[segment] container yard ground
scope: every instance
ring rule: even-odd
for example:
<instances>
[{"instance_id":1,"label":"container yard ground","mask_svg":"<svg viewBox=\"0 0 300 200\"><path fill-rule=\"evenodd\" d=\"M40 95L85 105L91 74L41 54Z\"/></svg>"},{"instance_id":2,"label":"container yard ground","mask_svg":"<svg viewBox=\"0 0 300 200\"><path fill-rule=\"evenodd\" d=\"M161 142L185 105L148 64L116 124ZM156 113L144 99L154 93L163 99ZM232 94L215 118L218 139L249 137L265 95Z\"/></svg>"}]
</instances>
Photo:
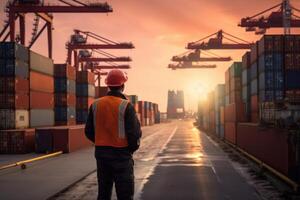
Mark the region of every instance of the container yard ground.
<instances>
[{"instance_id":1,"label":"container yard ground","mask_svg":"<svg viewBox=\"0 0 300 200\"><path fill-rule=\"evenodd\" d=\"M253 179L245 166L231 160L230 156L215 142L204 133L195 128L191 120L180 120L145 128L141 147L135 155L135 162L136 194L135 199L148 199L152 200L157 199L186 199L190 200L197 199L206 199L210 200L219 199L231 199L235 200L246 199L281 199L278 192L265 180ZM70 199L77 200L81 199L88 200L96 199L97 194L96 173L93 173L84 179L61 193L56 195L51 199L60 200L65 200ZM116 199L115 194L113 199Z\"/></svg>"}]
</instances>

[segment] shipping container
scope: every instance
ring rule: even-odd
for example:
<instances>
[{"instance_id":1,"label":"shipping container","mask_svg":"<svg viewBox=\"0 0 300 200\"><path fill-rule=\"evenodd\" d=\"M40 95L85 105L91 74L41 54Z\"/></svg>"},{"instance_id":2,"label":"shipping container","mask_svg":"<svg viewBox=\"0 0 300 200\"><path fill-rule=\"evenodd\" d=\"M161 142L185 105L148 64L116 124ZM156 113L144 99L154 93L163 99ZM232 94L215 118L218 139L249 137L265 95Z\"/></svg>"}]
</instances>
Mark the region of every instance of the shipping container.
<instances>
[{"instance_id":1,"label":"shipping container","mask_svg":"<svg viewBox=\"0 0 300 200\"><path fill-rule=\"evenodd\" d=\"M255 62L251 64L250 71L250 79L253 80L257 79L258 75L258 74L257 70L258 71L257 67L258 69L257 62Z\"/></svg>"},{"instance_id":2,"label":"shipping container","mask_svg":"<svg viewBox=\"0 0 300 200\"><path fill-rule=\"evenodd\" d=\"M286 70L286 90L300 89L300 70Z\"/></svg>"},{"instance_id":3,"label":"shipping container","mask_svg":"<svg viewBox=\"0 0 300 200\"><path fill-rule=\"evenodd\" d=\"M76 108L79 109L84 109L88 110L90 106L94 101L95 100L94 98L86 97L77 97L76 100Z\"/></svg>"},{"instance_id":4,"label":"shipping container","mask_svg":"<svg viewBox=\"0 0 300 200\"><path fill-rule=\"evenodd\" d=\"M39 54L32 51L30 51L30 67L31 71L33 71L41 73L52 76L54 75L54 67L53 60L49 58Z\"/></svg>"},{"instance_id":5,"label":"shipping container","mask_svg":"<svg viewBox=\"0 0 300 200\"><path fill-rule=\"evenodd\" d=\"M6 59L11 59L20 60L28 63L29 59L29 51L26 47L15 42L1 42L0 45L0 57Z\"/></svg>"},{"instance_id":6,"label":"shipping container","mask_svg":"<svg viewBox=\"0 0 300 200\"><path fill-rule=\"evenodd\" d=\"M62 93L55 93L54 98L55 106L70 107L75 107L76 105L76 96L74 94Z\"/></svg>"},{"instance_id":7,"label":"shipping container","mask_svg":"<svg viewBox=\"0 0 300 200\"><path fill-rule=\"evenodd\" d=\"M55 152L58 151L63 151L64 153L68 153L84 148L92 146L92 142L89 141L86 137L84 131L84 126L78 125L77 126L73 126L57 127L53 130L53 148Z\"/></svg>"},{"instance_id":8,"label":"shipping container","mask_svg":"<svg viewBox=\"0 0 300 200\"><path fill-rule=\"evenodd\" d=\"M35 149L36 153L49 153L53 152L53 128L55 127L46 127L44 128L36 128L35 141Z\"/></svg>"},{"instance_id":9,"label":"shipping container","mask_svg":"<svg viewBox=\"0 0 300 200\"><path fill-rule=\"evenodd\" d=\"M252 45L250 53L250 61L251 61L250 63L251 65L256 62L257 62L258 52L258 41L253 45Z\"/></svg>"},{"instance_id":10,"label":"shipping container","mask_svg":"<svg viewBox=\"0 0 300 200\"><path fill-rule=\"evenodd\" d=\"M54 78L48 75L46 75L36 72L31 71L30 74L30 88L31 90L44 92L53 93L54 91Z\"/></svg>"},{"instance_id":11,"label":"shipping container","mask_svg":"<svg viewBox=\"0 0 300 200\"><path fill-rule=\"evenodd\" d=\"M29 95L27 94L16 94L4 93L0 93L0 109L29 109Z\"/></svg>"},{"instance_id":12,"label":"shipping container","mask_svg":"<svg viewBox=\"0 0 300 200\"><path fill-rule=\"evenodd\" d=\"M82 124L86 123L88 115L88 110L86 109L76 109L76 120L77 124Z\"/></svg>"},{"instance_id":13,"label":"shipping container","mask_svg":"<svg viewBox=\"0 0 300 200\"><path fill-rule=\"evenodd\" d=\"M230 143L232 144L236 144L236 140L237 136L236 131L236 127L237 123L235 122L225 122L225 140Z\"/></svg>"},{"instance_id":14,"label":"shipping container","mask_svg":"<svg viewBox=\"0 0 300 200\"><path fill-rule=\"evenodd\" d=\"M76 92L76 82L74 80L70 80L66 78L54 78L54 89L55 93L66 93L75 94Z\"/></svg>"},{"instance_id":15,"label":"shipping container","mask_svg":"<svg viewBox=\"0 0 300 200\"><path fill-rule=\"evenodd\" d=\"M257 79L253 79L251 82L250 94L253 95L257 95L258 93L258 87L257 83L258 85L258 80Z\"/></svg>"},{"instance_id":16,"label":"shipping container","mask_svg":"<svg viewBox=\"0 0 300 200\"><path fill-rule=\"evenodd\" d=\"M86 71L77 71L76 74L76 82L79 83L90 84L94 85L95 81L94 73Z\"/></svg>"},{"instance_id":17,"label":"shipping container","mask_svg":"<svg viewBox=\"0 0 300 200\"><path fill-rule=\"evenodd\" d=\"M20 110L4 109L0 109L0 130L3 129L13 129L28 128L29 126L29 112L26 110Z\"/></svg>"},{"instance_id":18,"label":"shipping container","mask_svg":"<svg viewBox=\"0 0 300 200\"><path fill-rule=\"evenodd\" d=\"M250 51L247 51L242 57L242 67L243 69L247 69L250 68L251 64L251 57L250 59L251 54Z\"/></svg>"},{"instance_id":19,"label":"shipping container","mask_svg":"<svg viewBox=\"0 0 300 200\"><path fill-rule=\"evenodd\" d=\"M295 155L292 153L292 149L296 149L292 141L293 137L290 137L287 130L271 128L265 129L261 128L255 124L241 124L243 123L237 125L237 145L242 149L253 156L285 175L293 179L297 178L291 176L291 172L293 165L292 161Z\"/></svg>"},{"instance_id":20,"label":"shipping container","mask_svg":"<svg viewBox=\"0 0 300 200\"><path fill-rule=\"evenodd\" d=\"M54 64L54 77L57 78L65 78L70 80L74 80L75 82L76 78L76 71L75 67L72 66L68 64Z\"/></svg>"},{"instance_id":21,"label":"shipping container","mask_svg":"<svg viewBox=\"0 0 300 200\"><path fill-rule=\"evenodd\" d=\"M16 129L12 130L0 130L0 154L5 154L3 153L10 154L18 154L29 153L34 151L35 143L35 130L33 129Z\"/></svg>"},{"instance_id":22,"label":"shipping container","mask_svg":"<svg viewBox=\"0 0 300 200\"><path fill-rule=\"evenodd\" d=\"M28 63L20 60L10 59L0 59L0 76L9 77L20 77L25 79L29 78L28 77L29 70Z\"/></svg>"},{"instance_id":23,"label":"shipping container","mask_svg":"<svg viewBox=\"0 0 300 200\"><path fill-rule=\"evenodd\" d=\"M54 107L54 94L52 93L41 92L31 91L30 94L30 108L33 109L53 109Z\"/></svg>"},{"instance_id":24,"label":"shipping container","mask_svg":"<svg viewBox=\"0 0 300 200\"><path fill-rule=\"evenodd\" d=\"M87 96L91 97L95 97L95 86L93 85L81 83L77 83L76 86L76 96L81 97L87 97Z\"/></svg>"},{"instance_id":25,"label":"shipping container","mask_svg":"<svg viewBox=\"0 0 300 200\"><path fill-rule=\"evenodd\" d=\"M54 117L54 110L52 109L31 109L30 112L30 127L34 128L35 127L52 126L55 124Z\"/></svg>"},{"instance_id":26,"label":"shipping container","mask_svg":"<svg viewBox=\"0 0 300 200\"><path fill-rule=\"evenodd\" d=\"M283 50L283 35L264 35L258 42L258 55L260 55L264 53L282 52Z\"/></svg>"},{"instance_id":27,"label":"shipping container","mask_svg":"<svg viewBox=\"0 0 300 200\"><path fill-rule=\"evenodd\" d=\"M55 107L55 121L61 122L65 121L76 120L76 111L75 107Z\"/></svg>"},{"instance_id":28,"label":"shipping container","mask_svg":"<svg viewBox=\"0 0 300 200\"><path fill-rule=\"evenodd\" d=\"M225 106L224 111L225 119L225 123L228 122L244 122L246 121L245 112L245 107L244 103L240 102L235 102L237 103L228 104L230 105Z\"/></svg>"},{"instance_id":29,"label":"shipping container","mask_svg":"<svg viewBox=\"0 0 300 200\"><path fill-rule=\"evenodd\" d=\"M26 79L21 78L17 77L0 77L0 93L17 93L28 94L29 90L29 81Z\"/></svg>"},{"instance_id":30,"label":"shipping container","mask_svg":"<svg viewBox=\"0 0 300 200\"><path fill-rule=\"evenodd\" d=\"M230 79L234 78L235 77L241 77L242 69L242 62L233 62L233 63L230 67L230 73L229 71L230 75Z\"/></svg>"}]
</instances>

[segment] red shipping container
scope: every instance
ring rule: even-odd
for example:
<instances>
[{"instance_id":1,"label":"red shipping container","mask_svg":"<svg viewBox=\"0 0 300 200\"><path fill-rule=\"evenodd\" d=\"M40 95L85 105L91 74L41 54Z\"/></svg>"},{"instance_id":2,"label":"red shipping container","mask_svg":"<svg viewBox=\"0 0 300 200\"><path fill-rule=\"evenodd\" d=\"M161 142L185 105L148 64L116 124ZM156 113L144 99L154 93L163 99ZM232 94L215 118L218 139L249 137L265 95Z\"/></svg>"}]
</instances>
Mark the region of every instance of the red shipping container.
<instances>
[{"instance_id":1,"label":"red shipping container","mask_svg":"<svg viewBox=\"0 0 300 200\"><path fill-rule=\"evenodd\" d=\"M3 93L28 93L29 91L29 80L20 78L18 77L0 77L0 92Z\"/></svg>"},{"instance_id":2,"label":"red shipping container","mask_svg":"<svg viewBox=\"0 0 300 200\"><path fill-rule=\"evenodd\" d=\"M270 128L261 128L254 124L244 124L242 123L237 125L237 144L240 148L244 150L283 174L288 175L289 173L289 168L293 165L292 161L294 156L290 154L291 150L291 146L289 143L289 138L288 134L286 130ZM289 154L291 156L289 159Z\"/></svg>"},{"instance_id":3,"label":"red shipping container","mask_svg":"<svg viewBox=\"0 0 300 200\"><path fill-rule=\"evenodd\" d=\"M5 93L7 94L0 94L0 108L3 109L29 109L29 95L27 94L9 94Z\"/></svg>"},{"instance_id":4,"label":"red shipping container","mask_svg":"<svg viewBox=\"0 0 300 200\"><path fill-rule=\"evenodd\" d=\"M54 99L55 103L55 106L60 106L75 107L76 105L76 96L74 94L60 93L55 93Z\"/></svg>"},{"instance_id":5,"label":"red shipping container","mask_svg":"<svg viewBox=\"0 0 300 200\"><path fill-rule=\"evenodd\" d=\"M246 122L245 107L243 102L238 102L236 103L230 104L226 106L225 107L224 112L225 118L224 116L225 123L228 122Z\"/></svg>"},{"instance_id":6,"label":"red shipping container","mask_svg":"<svg viewBox=\"0 0 300 200\"><path fill-rule=\"evenodd\" d=\"M85 83L94 84L95 82L95 78L94 73L86 71L77 71L76 74L76 82L79 83Z\"/></svg>"},{"instance_id":7,"label":"red shipping container","mask_svg":"<svg viewBox=\"0 0 300 200\"><path fill-rule=\"evenodd\" d=\"M236 144L236 123L234 122L225 122L225 140L233 144Z\"/></svg>"},{"instance_id":8,"label":"red shipping container","mask_svg":"<svg viewBox=\"0 0 300 200\"><path fill-rule=\"evenodd\" d=\"M75 67L72 66L68 64L55 64L54 67L54 76L57 77L66 78L72 80L76 80L76 72Z\"/></svg>"},{"instance_id":9,"label":"red shipping container","mask_svg":"<svg viewBox=\"0 0 300 200\"><path fill-rule=\"evenodd\" d=\"M54 151L62 151L65 153L69 153L83 148L92 146L92 142L89 141L86 137L84 131L84 126L80 125L75 125L77 126L69 126L55 127L53 130L53 147Z\"/></svg>"},{"instance_id":10,"label":"red shipping container","mask_svg":"<svg viewBox=\"0 0 300 200\"><path fill-rule=\"evenodd\" d=\"M243 102L242 101L242 93L241 91L235 90L236 91L231 91L230 95L229 96L230 100L229 98L229 103Z\"/></svg>"},{"instance_id":11,"label":"red shipping container","mask_svg":"<svg viewBox=\"0 0 300 200\"><path fill-rule=\"evenodd\" d=\"M7 137L6 138L4 142L0 141L0 145L4 145L4 146L0 148L2 150L6 150L7 151L2 153L21 154L24 153L29 153L34 151L35 141L35 129L19 129L17 130L2 130L0 131L0 135L2 135L2 134Z\"/></svg>"},{"instance_id":12,"label":"red shipping container","mask_svg":"<svg viewBox=\"0 0 300 200\"><path fill-rule=\"evenodd\" d=\"M251 112L251 122L254 123L258 123L259 119L258 117L258 113L256 112Z\"/></svg>"},{"instance_id":13,"label":"red shipping container","mask_svg":"<svg viewBox=\"0 0 300 200\"><path fill-rule=\"evenodd\" d=\"M54 95L50 93L41 92L31 91L30 94L30 108L33 109L53 109L54 107Z\"/></svg>"},{"instance_id":14,"label":"red shipping container","mask_svg":"<svg viewBox=\"0 0 300 200\"><path fill-rule=\"evenodd\" d=\"M30 74L30 88L31 90L44 92L53 93L54 91L54 81L53 77L36 72L31 71Z\"/></svg>"},{"instance_id":15,"label":"red shipping container","mask_svg":"<svg viewBox=\"0 0 300 200\"><path fill-rule=\"evenodd\" d=\"M6 131L0 130L0 154L7 154L9 151L9 141L10 141L9 137L9 133Z\"/></svg>"},{"instance_id":16,"label":"red shipping container","mask_svg":"<svg viewBox=\"0 0 300 200\"><path fill-rule=\"evenodd\" d=\"M252 97L251 95L251 112L256 113L258 113L258 96L257 95L253 95Z\"/></svg>"},{"instance_id":17,"label":"red shipping container","mask_svg":"<svg viewBox=\"0 0 300 200\"><path fill-rule=\"evenodd\" d=\"M77 97L76 100L76 108L79 109L89 109L90 105L94 102L95 99L90 97Z\"/></svg>"},{"instance_id":18,"label":"red shipping container","mask_svg":"<svg viewBox=\"0 0 300 200\"><path fill-rule=\"evenodd\" d=\"M230 80L230 91L237 91L235 90L240 91L242 90L241 78L237 77L233 78Z\"/></svg>"}]
</instances>

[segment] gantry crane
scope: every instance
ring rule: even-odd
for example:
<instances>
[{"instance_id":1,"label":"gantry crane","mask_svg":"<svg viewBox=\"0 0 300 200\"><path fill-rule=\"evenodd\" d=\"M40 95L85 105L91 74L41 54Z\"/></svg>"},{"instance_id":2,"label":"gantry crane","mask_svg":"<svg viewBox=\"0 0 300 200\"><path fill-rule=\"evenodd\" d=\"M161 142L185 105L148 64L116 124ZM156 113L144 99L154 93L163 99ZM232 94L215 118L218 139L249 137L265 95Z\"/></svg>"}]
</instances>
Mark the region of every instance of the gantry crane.
<instances>
[{"instance_id":1,"label":"gantry crane","mask_svg":"<svg viewBox=\"0 0 300 200\"><path fill-rule=\"evenodd\" d=\"M219 31L194 42L192 42L188 43L186 48L189 49L193 50L198 49L202 50L219 49L229 49L233 50L246 49L250 49L253 44L235 36L225 32L223 30L219 30ZM222 40L227 40L232 43L227 43ZM206 38L207 39L209 38L208 42L205 42Z\"/></svg>"},{"instance_id":2,"label":"gantry crane","mask_svg":"<svg viewBox=\"0 0 300 200\"><path fill-rule=\"evenodd\" d=\"M9 0L6 8L6 12L8 16L8 19L4 27L0 33L0 38L3 42L7 40L20 42L22 45L28 46L30 49L45 29L47 29L48 43L48 54L51 59L52 57L52 41L53 17L52 13L108 13L113 11L111 7L106 3L84 3L79 0L54 0L58 4L48 5L44 4L43 0ZM34 26L32 34L32 38L28 45L25 44L25 39L26 27L25 16L29 13L34 13L36 16L34 20ZM16 37L16 22L19 18L20 35ZM44 26L39 30L38 29L39 19L43 19L45 22Z\"/></svg>"},{"instance_id":3,"label":"gantry crane","mask_svg":"<svg viewBox=\"0 0 300 200\"><path fill-rule=\"evenodd\" d=\"M284 28L284 34L289 34L291 33L290 28L293 27L300 27L300 16L295 14L295 12L296 12L300 13L300 9L298 9L294 7L290 4L290 0L283 0L282 2L272 7L254 15L250 17L242 18L240 23L238 25L246 28L246 31L255 31L256 34L262 34L266 33L266 30L270 28ZM268 15L270 16L265 17L264 14L269 13L267 12L272 12ZM278 9L275 11L273 10Z\"/></svg>"},{"instance_id":4,"label":"gantry crane","mask_svg":"<svg viewBox=\"0 0 300 200\"><path fill-rule=\"evenodd\" d=\"M132 43L128 42L119 43L103 37L97 34L87 31L83 31L76 29L75 28L73 36L72 34L70 40L70 41L66 43L66 47L68 52L67 61L68 64L72 65L72 61L73 59L74 61L74 66L78 69L79 65L78 52L80 50L94 50L92 51L103 49L133 49L134 45ZM87 40L89 37L94 39L99 43L88 43ZM107 58L108 60L112 60L116 61L119 59L115 58ZM130 60L131 62L131 59L126 58L122 58L118 60ZM72 55L74 57L72 60Z\"/></svg>"},{"instance_id":5,"label":"gantry crane","mask_svg":"<svg viewBox=\"0 0 300 200\"><path fill-rule=\"evenodd\" d=\"M230 58L232 57L223 57L219 56L216 54L206 51L202 51L198 49L197 49L193 51L187 51L179 55L173 56L171 60L171 61L178 62L224 62L233 60ZM207 55L212 56L214 57L201 57L201 53Z\"/></svg>"},{"instance_id":6,"label":"gantry crane","mask_svg":"<svg viewBox=\"0 0 300 200\"><path fill-rule=\"evenodd\" d=\"M197 69L212 68L216 68L216 65L205 65L193 64L193 62L224 62L233 60L230 58L232 57L222 57L217 55L217 54L206 51L202 51L198 49L194 50L190 50L183 53L179 55L175 56L172 57L171 61L175 62L179 62L176 64L171 64L167 67L174 70L177 69L183 69L192 68ZM201 53L205 55L214 56L212 57L200 57Z\"/></svg>"},{"instance_id":7,"label":"gantry crane","mask_svg":"<svg viewBox=\"0 0 300 200\"><path fill-rule=\"evenodd\" d=\"M125 56L120 57L114 56L114 55L107 52L101 50L93 49L92 51L86 50L81 50L79 51L79 55L78 62L83 65L83 63L108 62L129 62L133 60L129 57L125 57ZM95 52L105 57L98 57L93 56L94 51Z\"/></svg>"},{"instance_id":8,"label":"gantry crane","mask_svg":"<svg viewBox=\"0 0 300 200\"><path fill-rule=\"evenodd\" d=\"M199 64L194 65L190 63L181 63L177 64L169 64L168 67L169 68L173 70L180 69L208 69L215 68L218 66L214 65L197 65Z\"/></svg>"}]
</instances>

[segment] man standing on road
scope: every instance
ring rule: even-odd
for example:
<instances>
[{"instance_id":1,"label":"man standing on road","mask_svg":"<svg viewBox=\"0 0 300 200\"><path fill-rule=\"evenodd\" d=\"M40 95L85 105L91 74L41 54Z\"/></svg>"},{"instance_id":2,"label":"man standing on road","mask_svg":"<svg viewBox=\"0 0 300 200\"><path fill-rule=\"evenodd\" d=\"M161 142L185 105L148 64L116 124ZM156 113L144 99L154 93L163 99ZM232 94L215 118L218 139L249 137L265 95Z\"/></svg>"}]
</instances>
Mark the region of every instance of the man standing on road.
<instances>
[{"instance_id":1,"label":"man standing on road","mask_svg":"<svg viewBox=\"0 0 300 200\"><path fill-rule=\"evenodd\" d=\"M134 175L133 168L134 162L132 156L135 151L139 148L140 140L142 134L139 121L138 121L134 107L133 107L122 93L124 90L124 84L128 79L125 73L118 69L114 69L109 72L105 81L109 89L109 91L106 96L98 99L90 106L89 113L85 128L85 133L88 139L95 143L95 155L97 162L98 192L98 200L111 200L113 182L115 186L118 200L132 200L134 195Z\"/></svg>"}]
</instances>

